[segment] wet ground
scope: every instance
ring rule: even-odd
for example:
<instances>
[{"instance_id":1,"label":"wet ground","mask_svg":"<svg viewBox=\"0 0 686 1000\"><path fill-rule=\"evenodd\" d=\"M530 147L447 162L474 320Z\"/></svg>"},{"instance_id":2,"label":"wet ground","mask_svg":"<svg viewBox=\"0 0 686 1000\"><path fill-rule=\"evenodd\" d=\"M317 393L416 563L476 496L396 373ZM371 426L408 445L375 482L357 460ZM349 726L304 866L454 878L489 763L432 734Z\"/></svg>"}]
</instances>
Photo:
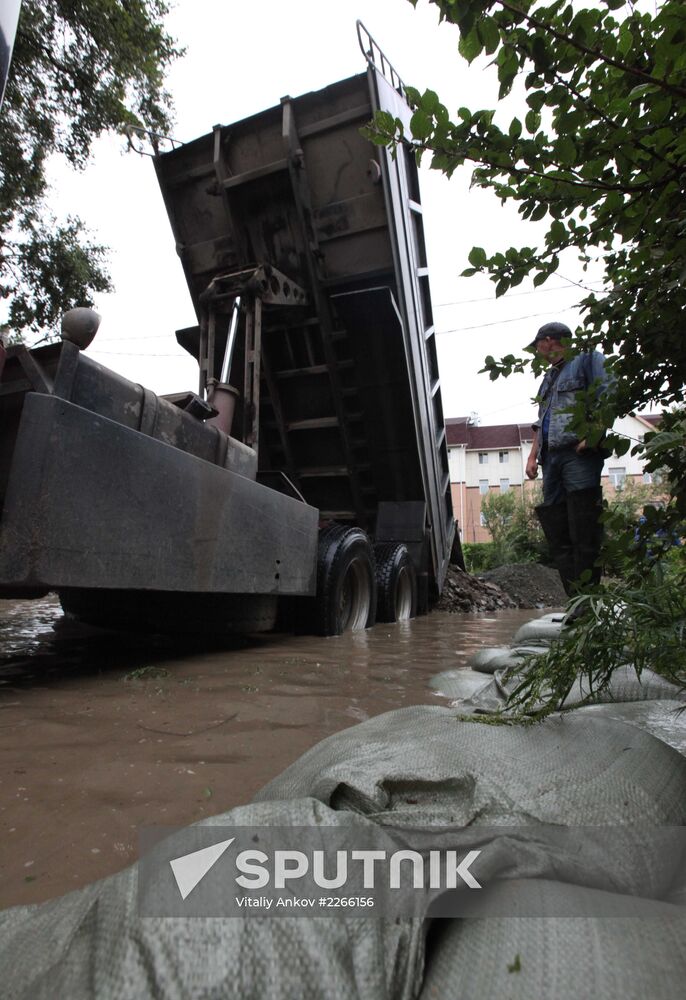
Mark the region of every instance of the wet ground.
<instances>
[{"instance_id":1,"label":"wet ground","mask_svg":"<svg viewBox=\"0 0 686 1000\"><path fill-rule=\"evenodd\" d=\"M507 644L520 624L544 612L512 610L483 614L435 614L409 622L328 639L277 634L215 646L185 640L127 635L91 629L66 620L54 599L32 602L0 601L0 821L3 849L0 853L0 907L49 899L127 866L136 859L138 829L151 825L184 825L249 801L257 790L323 737L388 710L414 704L447 704L427 683L436 673L459 666L479 647Z\"/></svg>"}]
</instances>

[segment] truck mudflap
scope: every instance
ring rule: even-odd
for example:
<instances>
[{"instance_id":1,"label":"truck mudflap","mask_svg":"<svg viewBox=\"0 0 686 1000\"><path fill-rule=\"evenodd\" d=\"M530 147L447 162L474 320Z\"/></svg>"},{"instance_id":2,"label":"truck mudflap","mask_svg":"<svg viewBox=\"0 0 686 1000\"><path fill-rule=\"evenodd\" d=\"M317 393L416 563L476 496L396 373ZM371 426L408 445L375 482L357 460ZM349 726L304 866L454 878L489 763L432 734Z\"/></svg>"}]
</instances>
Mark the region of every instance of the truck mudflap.
<instances>
[{"instance_id":1,"label":"truck mudflap","mask_svg":"<svg viewBox=\"0 0 686 1000\"><path fill-rule=\"evenodd\" d=\"M48 589L78 588L207 593L310 595L315 594L318 510L308 505L52 395L28 392L24 401L0 523L0 591L7 593L23 588Z\"/></svg>"}]
</instances>

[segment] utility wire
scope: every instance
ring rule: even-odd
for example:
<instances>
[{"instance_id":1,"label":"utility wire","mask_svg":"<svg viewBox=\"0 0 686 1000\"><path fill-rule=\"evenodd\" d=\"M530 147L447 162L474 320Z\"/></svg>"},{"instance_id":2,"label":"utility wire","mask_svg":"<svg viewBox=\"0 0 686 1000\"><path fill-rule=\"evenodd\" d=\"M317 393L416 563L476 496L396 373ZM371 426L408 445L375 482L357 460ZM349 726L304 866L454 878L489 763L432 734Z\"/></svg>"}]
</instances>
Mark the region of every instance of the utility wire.
<instances>
[{"instance_id":1,"label":"utility wire","mask_svg":"<svg viewBox=\"0 0 686 1000\"><path fill-rule=\"evenodd\" d=\"M495 321L487 323L446 330L437 330L435 335L441 335L477 330L489 327L505 325L505 324L524 321L529 319L549 316L549 311L544 312ZM556 311L560 313L566 313L574 311L575 307L567 307Z\"/></svg>"},{"instance_id":2,"label":"utility wire","mask_svg":"<svg viewBox=\"0 0 686 1000\"><path fill-rule=\"evenodd\" d=\"M130 352L126 351L122 352L104 351L96 348L91 356L100 355L136 358L183 358L185 355L164 353L140 352Z\"/></svg>"},{"instance_id":3,"label":"utility wire","mask_svg":"<svg viewBox=\"0 0 686 1000\"><path fill-rule=\"evenodd\" d=\"M516 402L505 407L490 411L482 415L480 413L480 419L493 415L501 413L514 408L527 405L534 409L536 405L529 399L525 401Z\"/></svg>"},{"instance_id":4,"label":"utility wire","mask_svg":"<svg viewBox=\"0 0 686 1000\"><path fill-rule=\"evenodd\" d=\"M527 296L549 292L558 291L572 291L574 286L588 290L593 290L561 275L558 275L570 284L568 285L562 285L546 288L538 288L526 291L510 292L506 294L508 299L521 296ZM434 304L434 308L438 308L468 304L473 304L485 302L493 302L498 301L492 296L486 296L477 298L465 300L459 300ZM595 284L602 284L602 280L598 280Z\"/></svg>"},{"instance_id":5,"label":"utility wire","mask_svg":"<svg viewBox=\"0 0 686 1000\"><path fill-rule=\"evenodd\" d=\"M170 339L171 334L167 333L165 334L136 336L132 337L111 337L107 338L107 343L132 342L155 339Z\"/></svg>"}]
</instances>

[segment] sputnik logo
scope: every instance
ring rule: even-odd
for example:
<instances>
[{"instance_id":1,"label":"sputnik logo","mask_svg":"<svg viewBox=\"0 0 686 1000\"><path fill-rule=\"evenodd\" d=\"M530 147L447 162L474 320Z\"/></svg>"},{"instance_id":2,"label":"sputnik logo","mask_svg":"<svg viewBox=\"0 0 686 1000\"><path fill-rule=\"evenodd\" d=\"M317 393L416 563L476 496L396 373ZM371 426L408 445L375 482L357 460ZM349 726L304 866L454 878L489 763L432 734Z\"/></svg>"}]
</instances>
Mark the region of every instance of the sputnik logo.
<instances>
[{"instance_id":1,"label":"sputnik logo","mask_svg":"<svg viewBox=\"0 0 686 1000\"><path fill-rule=\"evenodd\" d=\"M356 874L365 890L373 889L380 881L392 890L403 888L456 889L459 881L471 889L480 889L481 885L469 870L482 851L470 850L461 862L455 850L431 850L426 858L415 850L399 850L389 853L384 850L336 851L335 871L326 871L326 851L314 850L308 854L300 850L274 850L270 855L260 850L242 850L235 859L235 867L240 874L234 877L235 884L247 890L260 890L271 885L279 891L302 879L310 879L318 889L336 889L347 886L353 863L357 866ZM169 861L182 899L186 899L234 841L235 837Z\"/></svg>"},{"instance_id":2,"label":"sputnik logo","mask_svg":"<svg viewBox=\"0 0 686 1000\"><path fill-rule=\"evenodd\" d=\"M235 839L231 838L224 841L180 857L169 862L180 893L184 901L193 890L217 862Z\"/></svg>"}]
</instances>

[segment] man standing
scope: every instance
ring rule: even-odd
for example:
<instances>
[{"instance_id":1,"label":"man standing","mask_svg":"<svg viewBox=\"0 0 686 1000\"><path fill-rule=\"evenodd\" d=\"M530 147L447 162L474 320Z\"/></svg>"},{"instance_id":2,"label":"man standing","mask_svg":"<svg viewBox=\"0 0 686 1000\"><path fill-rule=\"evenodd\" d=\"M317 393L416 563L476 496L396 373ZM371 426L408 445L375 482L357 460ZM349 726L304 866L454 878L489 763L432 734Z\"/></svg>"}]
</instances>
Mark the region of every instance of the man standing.
<instances>
[{"instance_id":1,"label":"man standing","mask_svg":"<svg viewBox=\"0 0 686 1000\"><path fill-rule=\"evenodd\" d=\"M591 582L599 583L601 570L597 563L602 542L602 525L599 520L602 509L602 488L599 484L605 455L597 448L590 448L568 428L572 418L569 408L574 405L578 393L594 385L599 393L606 390L608 382L603 355L596 351L583 352L565 361L565 340L568 344L572 336L570 329L561 322L550 322L540 328L530 346L550 364L538 393L539 410L537 422L533 426L534 438L526 469L527 478L534 480L540 463L543 474L543 503L535 508L567 594L575 593L575 584L585 571L589 571Z\"/></svg>"}]
</instances>

